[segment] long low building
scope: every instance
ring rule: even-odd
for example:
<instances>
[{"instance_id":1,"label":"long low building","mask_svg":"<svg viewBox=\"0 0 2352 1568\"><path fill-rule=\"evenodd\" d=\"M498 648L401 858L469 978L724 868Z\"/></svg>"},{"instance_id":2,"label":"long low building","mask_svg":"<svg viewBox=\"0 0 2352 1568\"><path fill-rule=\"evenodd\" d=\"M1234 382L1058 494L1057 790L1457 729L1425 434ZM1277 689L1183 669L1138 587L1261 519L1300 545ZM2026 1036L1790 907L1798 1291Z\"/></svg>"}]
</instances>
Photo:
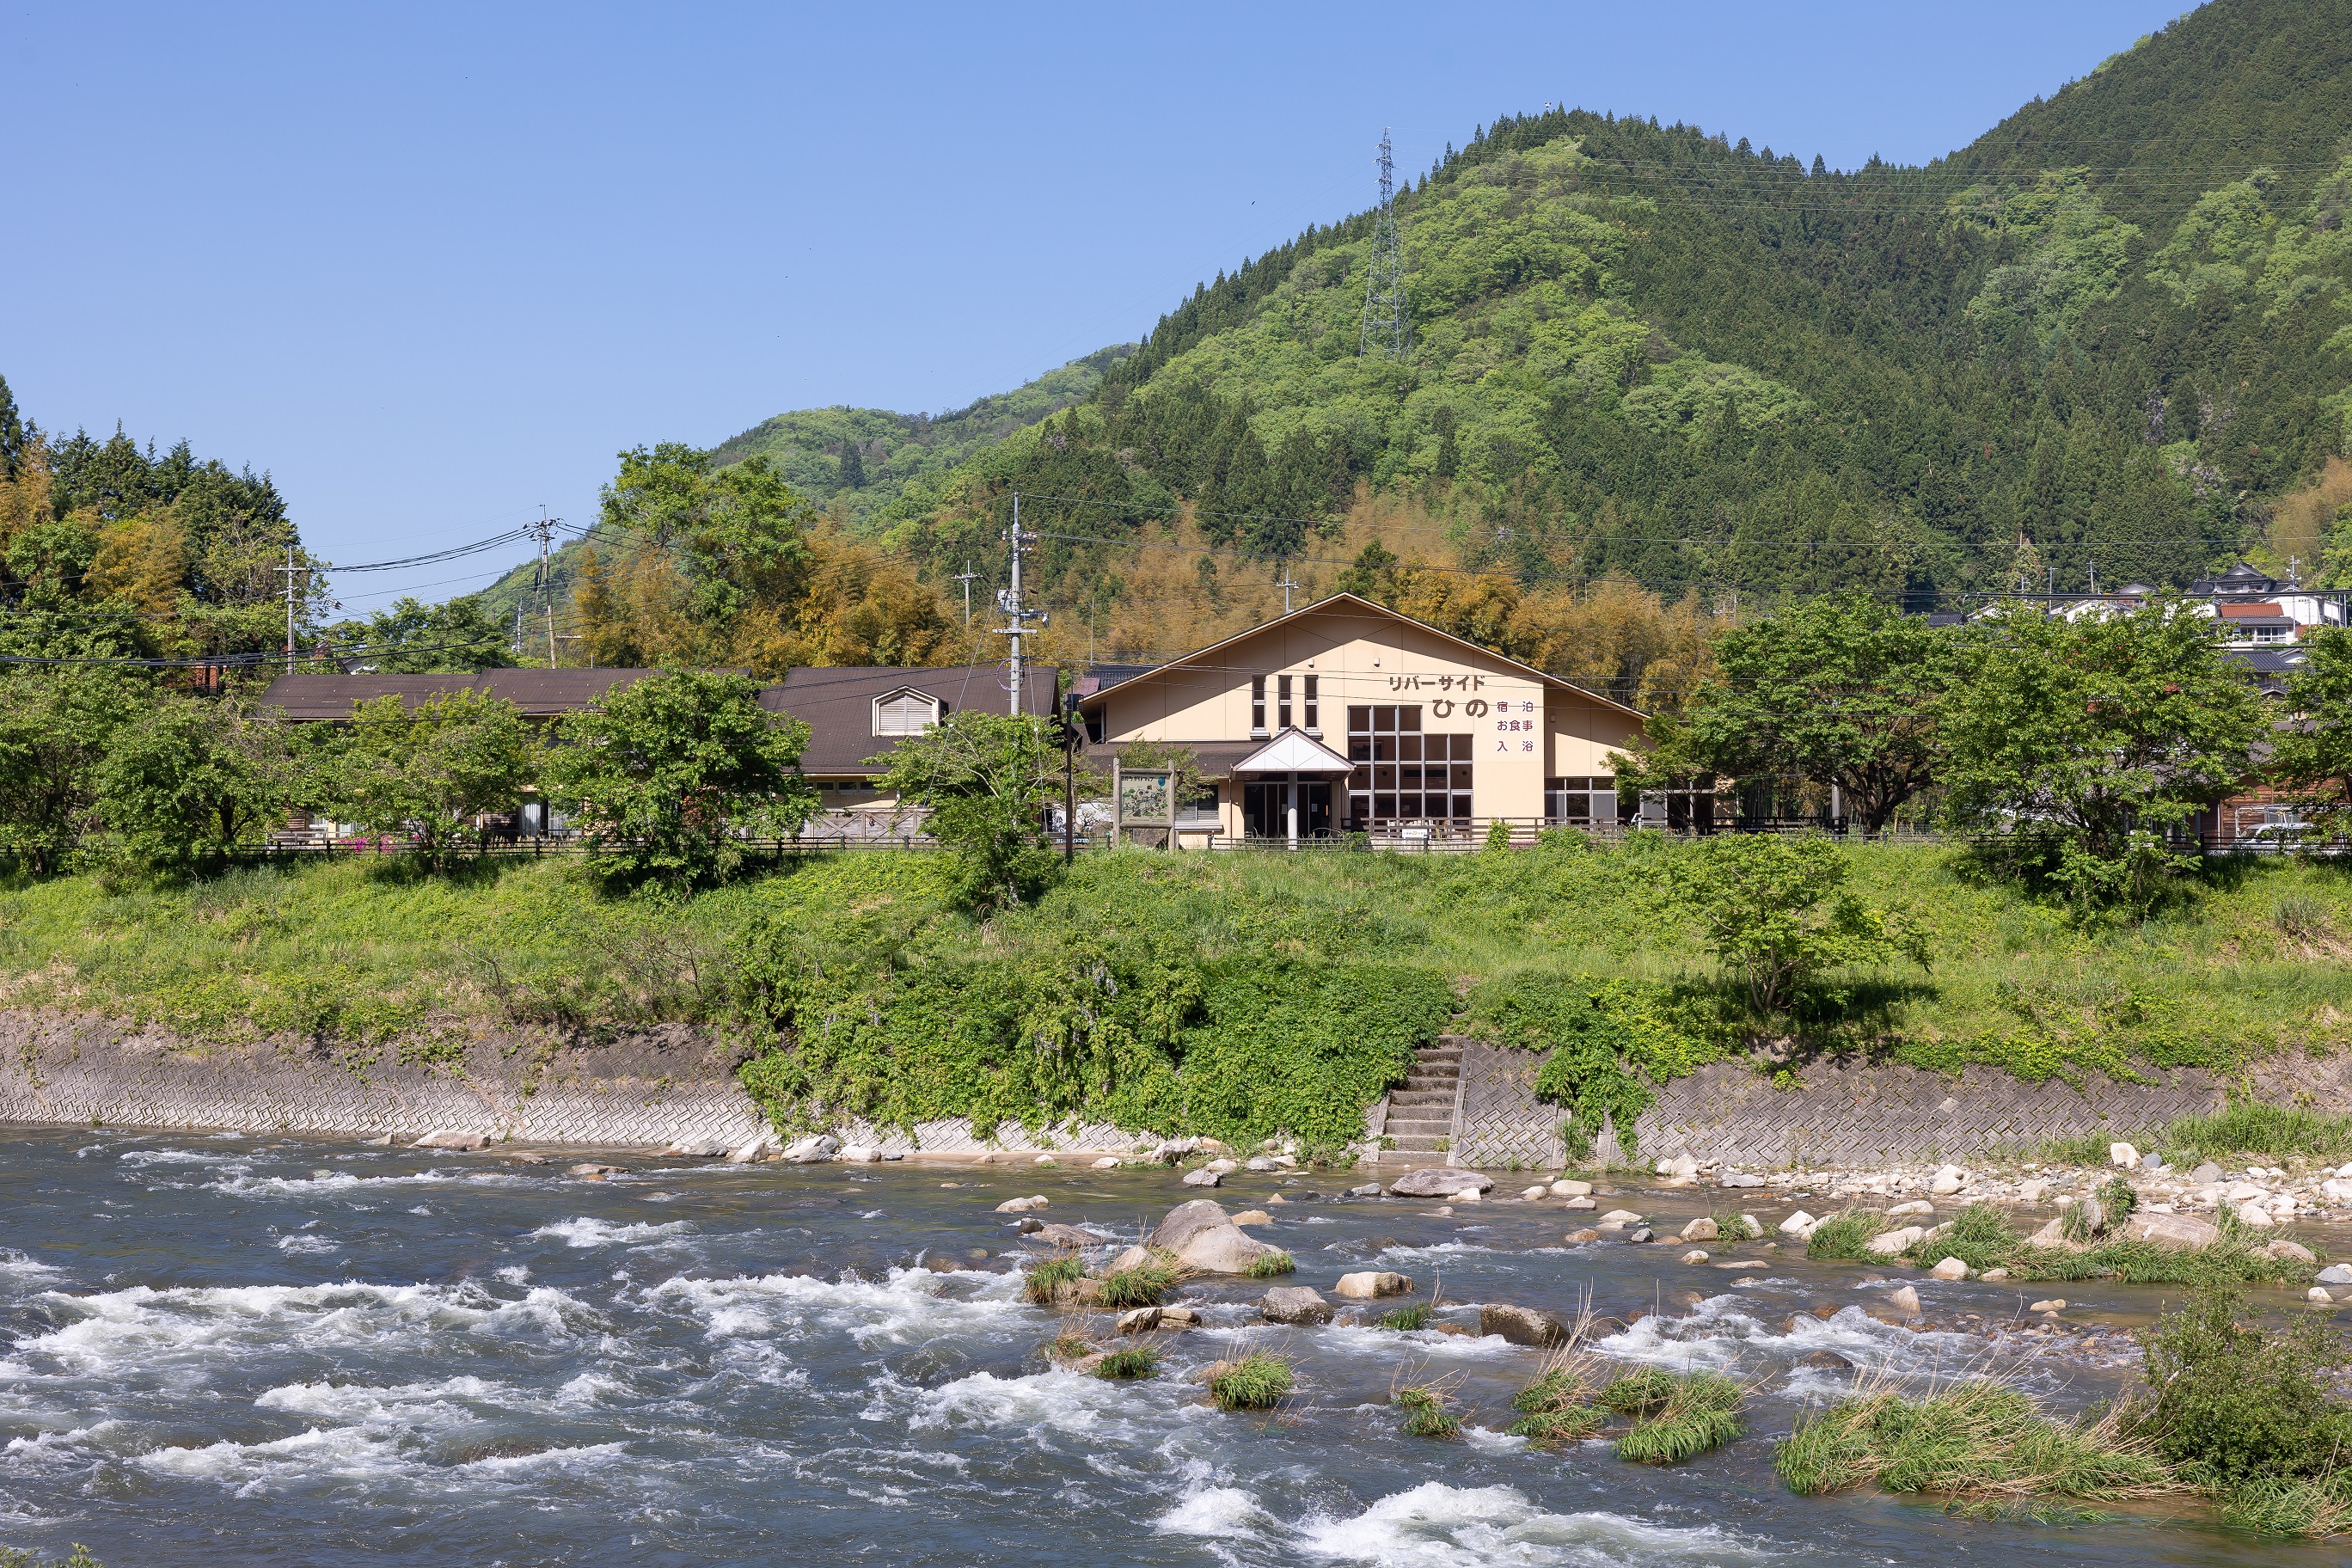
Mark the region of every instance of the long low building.
<instances>
[{"instance_id":1,"label":"long low building","mask_svg":"<svg viewBox=\"0 0 2352 1568\"><path fill-rule=\"evenodd\" d=\"M1169 824L1175 836L1299 839L1357 832L1400 837L1464 837L1498 819L1516 825L1616 823L1621 815L1611 752L1629 751L1643 732L1638 710L1353 595L1343 592L1164 666L1079 682L1074 700L1087 725L1090 757L1153 756L1171 747L1191 752L1205 781L1197 795L1149 819Z\"/></svg>"}]
</instances>

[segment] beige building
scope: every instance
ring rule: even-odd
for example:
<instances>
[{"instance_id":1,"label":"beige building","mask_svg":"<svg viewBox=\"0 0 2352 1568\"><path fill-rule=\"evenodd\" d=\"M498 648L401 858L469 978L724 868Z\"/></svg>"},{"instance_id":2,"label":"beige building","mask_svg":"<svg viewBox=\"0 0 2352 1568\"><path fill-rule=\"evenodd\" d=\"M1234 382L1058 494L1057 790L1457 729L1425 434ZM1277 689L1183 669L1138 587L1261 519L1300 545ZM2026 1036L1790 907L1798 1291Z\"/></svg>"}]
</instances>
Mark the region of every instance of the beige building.
<instances>
[{"instance_id":1,"label":"beige building","mask_svg":"<svg viewBox=\"0 0 2352 1568\"><path fill-rule=\"evenodd\" d=\"M1217 837L1292 838L1356 832L1404 839L1472 837L1498 818L1521 827L1621 819L1609 752L1628 749L1643 732L1640 712L1352 595L1339 594L1160 668L1081 682L1074 697L1088 731L1090 756L1119 759L1140 742L1182 745L1197 757L1210 784L1174 811L1179 841Z\"/></svg>"}]
</instances>

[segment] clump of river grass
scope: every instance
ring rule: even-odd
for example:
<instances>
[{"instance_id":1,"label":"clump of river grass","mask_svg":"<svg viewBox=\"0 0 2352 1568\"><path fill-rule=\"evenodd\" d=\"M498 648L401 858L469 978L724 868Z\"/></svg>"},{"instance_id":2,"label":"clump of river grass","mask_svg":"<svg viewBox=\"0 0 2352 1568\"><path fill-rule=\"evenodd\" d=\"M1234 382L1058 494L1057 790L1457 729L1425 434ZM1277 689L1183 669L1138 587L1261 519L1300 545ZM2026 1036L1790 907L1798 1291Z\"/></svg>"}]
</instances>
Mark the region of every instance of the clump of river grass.
<instances>
[{"instance_id":1,"label":"clump of river grass","mask_svg":"<svg viewBox=\"0 0 2352 1568\"><path fill-rule=\"evenodd\" d=\"M1617 1458L1625 1461L1661 1464L1680 1462L1729 1442L1744 1430L1740 1416L1745 1390L1735 1379L1714 1373L1668 1373L1657 1369L1646 1369L1613 1382L1600 1394L1600 1404L1635 1419L1632 1427L1617 1441Z\"/></svg>"},{"instance_id":2,"label":"clump of river grass","mask_svg":"<svg viewBox=\"0 0 2352 1568\"><path fill-rule=\"evenodd\" d=\"M1208 1389L1215 1406L1223 1411L1265 1410L1274 1408L1295 1385L1294 1373L1288 1361L1274 1354L1254 1352L1225 1364L1208 1380Z\"/></svg>"},{"instance_id":3,"label":"clump of river grass","mask_svg":"<svg viewBox=\"0 0 2352 1568\"><path fill-rule=\"evenodd\" d=\"M1391 1403L1406 1412L1401 1429L1406 1436L1440 1438L1458 1436L1462 1422L1449 1410L1450 1399L1448 1390L1434 1384L1407 1386L1393 1392Z\"/></svg>"},{"instance_id":4,"label":"clump of river grass","mask_svg":"<svg viewBox=\"0 0 2352 1568\"><path fill-rule=\"evenodd\" d=\"M1083 1260L1075 1254L1065 1254L1041 1260L1032 1265L1024 1276L1024 1294L1031 1303L1043 1306L1054 1305L1057 1287L1066 1284L1074 1284L1086 1274Z\"/></svg>"},{"instance_id":5,"label":"clump of river grass","mask_svg":"<svg viewBox=\"0 0 2352 1568\"><path fill-rule=\"evenodd\" d=\"M1160 1305L1178 1280L1181 1268L1173 1258L1164 1254L1157 1254L1147 1263L1105 1274L1100 1280L1099 1303L1108 1308L1122 1310L1140 1307Z\"/></svg>"},{"instance_id":6,"label":"clump of river grass","mask_svg":"<svg viewBox=\"0 0 2352 1568\"><path fill-rule=\"evenodd\" d=\"M1547 1448L1591 1437L1607 1423L1608 1413L1592 1405L1589 1359L1574 1352L1549 1357L1537 1377L1512 1399L1513 1407L1522 1418L1506 1429L1507 1435L1526 1437L1535 1448Z\"/></svg>"},{"instance_id":7,"label":"clump of river grass","mask_svg":"<svg viewBox=\"0 0 2352 1568\"><path fill-rule=\"evenodd\" d=\"M1416 1331L1428 1328L1434 1318L1436 1310L1433 1302L1418 1302L1383 1313L1371 1325L1377 1329L1403 1332Z\"/></svg>"},{"instance_id":8,"label":"clump of river grass","mask_svg":"<svg viewBox=\"0 0 2352 1568\"><path fill-rule=\"evenodd\" d=\"M1813 1227L1807 1240L1807 1257L1815 1261L1859 1260L1870 1257L1865 1244L1883 1229L1879 1216L1864 1211L1850 1210L1824 1218Z\"/></svg>"},{"instance_id":9,"label":"clump of river grass","mask_svg":"<svg viewBox=\"0 0 2352 1568\"><path fill-rule=\"evenodd\" d=\"M1260 1255L1250 1263L1244 1272L1246 1279L1271 1279L1289 1274L1295 1269L1295 1260L1289 1252L1276 1248Z\"/></svg>"},{"instance_id":10,"label":"clump of river grass","mask_svg":"<svg viewBox=\"0 0 2352 1568\"><path fill-rule=\"evenodd\" d=\"M1130 1347L1107 1353L1094 1369L1094 1375L1106 1381L1146 1379L1158 1375L1160 1359L1158 1353L1148 1347Z\"/></svg>"}]
</instances>

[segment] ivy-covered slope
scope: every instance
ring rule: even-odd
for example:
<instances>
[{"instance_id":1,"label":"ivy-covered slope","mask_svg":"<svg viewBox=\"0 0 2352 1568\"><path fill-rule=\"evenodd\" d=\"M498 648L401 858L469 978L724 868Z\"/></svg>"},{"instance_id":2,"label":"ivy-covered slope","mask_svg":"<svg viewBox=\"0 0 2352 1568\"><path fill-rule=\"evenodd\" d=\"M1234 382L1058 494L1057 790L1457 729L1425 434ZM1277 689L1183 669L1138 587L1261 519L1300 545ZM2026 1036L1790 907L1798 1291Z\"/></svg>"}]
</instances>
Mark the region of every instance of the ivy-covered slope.
<instances>
[{"instance_id":1,"label":"ivy-covered slope","mask_svg":"<svg viewBox=\"0 0 2352 1568\"><path fill-rule=\"evenodd\" d=\"M1694 128L1564 111L1501 120L1398 197L1415 337L1403 361L1358 352L1370 226L1364 215L1304 234L1182 301L1087 400L941 475L919 478L876 521L933 563L992 558L1011 489L1047 540L1046 597L1083 602L1160 531L1167 509L1192 501L1207 544L1267 559L1315 552L1318 527L1372 492L1410 493L1451 533L1418 546L1540 584L1624 573L1664 591L1727 586L1780 595L1857 584L1925 603L2019 583L2185 582L2262 542L2268 504L2345 447L2352 399L2352 254L2341 225L2352 151L2352 0L2215 0L1934 166L1838 171ZM2352 548L2325 568L2352 583Z\"/></svg>"}]
</instances>

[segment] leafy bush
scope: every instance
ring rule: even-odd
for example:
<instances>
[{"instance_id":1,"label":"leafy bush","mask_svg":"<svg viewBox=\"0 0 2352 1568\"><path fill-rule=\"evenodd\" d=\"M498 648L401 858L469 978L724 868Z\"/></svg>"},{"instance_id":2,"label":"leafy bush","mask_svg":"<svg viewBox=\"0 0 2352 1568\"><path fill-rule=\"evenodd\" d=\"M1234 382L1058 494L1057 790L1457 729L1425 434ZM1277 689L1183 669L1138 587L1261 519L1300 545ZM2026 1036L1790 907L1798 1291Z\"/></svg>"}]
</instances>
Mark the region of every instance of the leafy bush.
<instances>
[{"instance_id":1,"label":"leafy bush","mask_svg":"<svg viewBox=\"0 0 2352 1568\"><path fill-rule=\"evenodd\" d=\"M1096 1366L1093 1375L1105 1380L1145 1379L1158 1375L1159 1359L1158 1352L1147 1347L1130 1347L1108 1353Z\"/></svg>"},{"instance_id":2,"label":"leafy bush","mask_svg":"<svg viewBox=\"0 0 2352 1568\"><path fill-rule=\"evenodd\" d=\"M2325 1326L2309 1319L2280 1331L2266 1330L2244 1320L2242 1298L2225 1287L2202 1289L2182 1310L2164 1315L2139 1337L2146 1354L2146 1376L2156 1395L2140 1426L2162 1456L2206 1484L2227 1488L2254 1481L2315 1478L2335 1469L2352 1450L2352 1408L2331 1394L2328 1374L2352 1363L2352 1350Z\"/></svg>"},{"instance_id":3,"label":"leafy bush","mask_svg":"<svg viewBox=\"0 0 2352 1568\"><path fill-rule=\"evenodd\" d=\"M1905 912L1871 908L1845 887L1851 867L1845 851L1826 837L1732 834L1704 840L1698 854L1675 861L1670 881L1675 901L1698 922L1704 940L1726 969L1738 975L1756 1013L1767 1015L1790 1010L1802 992L1828 970L1906 958L1925 969L1929 963L1926 934Z\"/></svg>"},{"instance_id":4,"label":"leafy bush","mask_svg":"<svg viewBox=\"0 0 2352 1568\"><path fill-rule=\"evenodd\" d=\"M1271 1409L1292 1389L1295 1380L1290 1363L1282 1358L1261 1352L1252 1352L1227 1365L1224 1370L1210 1379L1208 1386L1213 1401L1221 1410L1231 1411Z\"/></svg>"},{"instance_id":5,"label":"leafy bush","mask_svg":"<svg viewBox=\"0 0 2352 1568\"><path fill-rule=\"evenodd\" d=\"M2000 1498L2066 1497L2095 1500L2125 1500L2183 1489L2148 1443L2124 1436L2117 1414L2087 1423L2064 1423L2043 1416L2023 1393L1990 1381L1970 1381L1916 1402L1888 1392L1856 1394L1801 1420L1775 1450L1775 1467L1785 1483L1801 1494L1814 1495L1875 1482L1888 1491Z\"/></svg>"},{"instance_id":6,"label":"leafy bush","mask_svg":"<svg viewBox=\"0 0 2352 1568\"><path fill-rule=\"evenodd\" d=\"M1535 1079L1538 1100L1568 1108L1561 1133L1572 1158L1589 1158L1593 1140L1609 1122L1626 1153L1634 1152L1634 1124L1655 1098L1651 1087L1690 1073L1727 1052L1730 1037L1708 1030L1696 998L1677 996L1661 988L1552 976L1521 975L1483 985L1472 996L1467 1023L1500 1043L1550 1052Z\"/></svg>"}]
</instances>

